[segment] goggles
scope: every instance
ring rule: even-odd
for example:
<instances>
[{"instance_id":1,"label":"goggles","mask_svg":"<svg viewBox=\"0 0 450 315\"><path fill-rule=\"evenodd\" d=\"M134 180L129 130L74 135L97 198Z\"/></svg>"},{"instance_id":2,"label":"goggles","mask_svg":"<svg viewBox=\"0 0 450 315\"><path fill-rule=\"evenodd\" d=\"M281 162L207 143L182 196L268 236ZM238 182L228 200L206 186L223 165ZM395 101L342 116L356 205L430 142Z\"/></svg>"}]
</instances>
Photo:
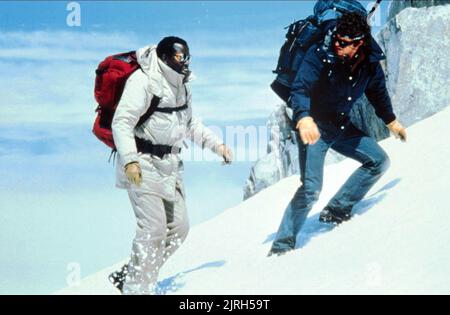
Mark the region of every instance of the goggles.
<instances>
[{"instance_id":1,"label":"goggles","mask_svg":"<svg viewBox=\"0 0 450 315\"><path fill-rule=\"evenodd\" d=\"M179 52L177 52L173 57L176 62L184 64L189 64L191 59L191 55L190 54L186 54Z\"/></svg>"}]
</instances>

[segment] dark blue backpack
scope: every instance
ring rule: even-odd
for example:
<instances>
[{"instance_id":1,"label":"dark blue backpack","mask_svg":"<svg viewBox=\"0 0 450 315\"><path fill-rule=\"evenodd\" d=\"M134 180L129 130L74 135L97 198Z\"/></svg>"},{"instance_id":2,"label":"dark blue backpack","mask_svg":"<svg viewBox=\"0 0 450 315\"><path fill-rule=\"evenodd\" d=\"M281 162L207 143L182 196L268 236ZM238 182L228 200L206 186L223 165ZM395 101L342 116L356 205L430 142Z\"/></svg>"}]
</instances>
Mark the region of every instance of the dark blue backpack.
<instances>
[{"instance_id":1,"label":"dark blue backpack","mask_svg":"<svg viewBox=\"0 0 450 315\"><path fill-rule=\"evenodd\" d=\"M286 40L281 48L277 66L273 72L277 74L276 78L271 85L272 90L284 101L287 102L290 96L291 86L294 79L306 53L313 44L323 40L329 28L332 23L328 23L341 17L343 13L350 12L356 12L361 14L367 16L367 10L357 0L318 0L314 8L314 14L302 20L297 21L287 26Z\"/></svg>"}]
</instances>

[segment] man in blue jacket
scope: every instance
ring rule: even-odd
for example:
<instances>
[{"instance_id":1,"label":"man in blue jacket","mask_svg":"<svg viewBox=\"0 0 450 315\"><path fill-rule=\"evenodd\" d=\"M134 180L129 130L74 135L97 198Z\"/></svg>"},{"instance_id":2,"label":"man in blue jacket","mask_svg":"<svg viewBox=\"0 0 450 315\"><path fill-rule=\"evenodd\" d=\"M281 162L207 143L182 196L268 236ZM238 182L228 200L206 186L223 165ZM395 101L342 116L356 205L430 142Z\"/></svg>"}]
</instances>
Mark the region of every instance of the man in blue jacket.
<instances>
[{"instance_id":1,"label":"man in blue jacket","mask_svg":"<svg viewBox=\"0 0 450 315\"><path fill-rule=\"evenodd\" d=\"M384 73L380 63L385 57L381 49L371 35L371 29L365 17L356 13L346 13L337 22L323 42L312 46L308 51L298 71L292 87L291 96L288 103L293 110L293 120L298 132L299 154L301 178L302 183L287 208L269 254L280 255L295 248L297 235L304 223L309 212L319 197L322 188L325 154L331 148L347 157L354 159L362 164L351 176L330 201L320 215L319 221L338 224L349 219L353 206L361 200L389 167L389 157L376 141L355 127L350 121L350 111L353 105L364 93L375 109L376 113L396 137L406 142L406 131L396 118L386 86Z\"/></svg>"}]
</instances>

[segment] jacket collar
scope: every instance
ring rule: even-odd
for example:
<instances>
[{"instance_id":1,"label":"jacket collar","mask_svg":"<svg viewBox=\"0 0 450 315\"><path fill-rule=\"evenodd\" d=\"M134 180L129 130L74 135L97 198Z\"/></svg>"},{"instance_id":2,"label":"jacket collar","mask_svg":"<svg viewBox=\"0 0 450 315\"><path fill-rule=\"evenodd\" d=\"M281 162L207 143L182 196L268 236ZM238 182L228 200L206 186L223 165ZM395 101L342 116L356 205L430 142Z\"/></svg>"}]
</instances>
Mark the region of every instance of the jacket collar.
<instances>
[{"instance_id":1,"label":"jacket collar","mask_svg":"<svg viewBox=\"0 0 450 315\"><path fill-rule=\"evenodd\" d=\"M377 62L387 59L383 51L379 45L373 37L372 36L371 52L369 56L369 61L370 63Z\"/></svg>"},{"instance_id":2,"label":"jacket collar","mask_svg":"<svg viewBox=\"0 0 450 315\"><path fill-rule=\"evenodd\" d=\"M166 64L159 58L158 59L158 63L160 71L166 80L172 85L178 88L182 86L183 84L184 79L184 75L179 73L175 71Z\"/></svg>"}]
</instances>

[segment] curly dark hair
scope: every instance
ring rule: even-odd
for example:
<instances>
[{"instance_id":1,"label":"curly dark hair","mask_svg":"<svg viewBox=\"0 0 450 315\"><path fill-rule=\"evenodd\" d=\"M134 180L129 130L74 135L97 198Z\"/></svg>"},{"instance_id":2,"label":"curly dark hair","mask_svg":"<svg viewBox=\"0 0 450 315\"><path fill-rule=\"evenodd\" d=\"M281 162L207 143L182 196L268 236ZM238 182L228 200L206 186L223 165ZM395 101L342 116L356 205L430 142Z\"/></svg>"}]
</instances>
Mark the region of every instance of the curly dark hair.
<instances>
[{"instance_id":1,"label":"curly dark hair","mask_svg":"<svg viewBox=\"0 0 450 315\"><path fill-rule=\"evenodd\" d=\"M371 43L371 26L368 24L367 17L358 13L354 12L349 13L344 13L338 21L337 26L337 33L342 36L347 36L351 38L359 37L359 36L363 35L365 39L364 47L370 47Z\"/></svg>"}]
</instances>

